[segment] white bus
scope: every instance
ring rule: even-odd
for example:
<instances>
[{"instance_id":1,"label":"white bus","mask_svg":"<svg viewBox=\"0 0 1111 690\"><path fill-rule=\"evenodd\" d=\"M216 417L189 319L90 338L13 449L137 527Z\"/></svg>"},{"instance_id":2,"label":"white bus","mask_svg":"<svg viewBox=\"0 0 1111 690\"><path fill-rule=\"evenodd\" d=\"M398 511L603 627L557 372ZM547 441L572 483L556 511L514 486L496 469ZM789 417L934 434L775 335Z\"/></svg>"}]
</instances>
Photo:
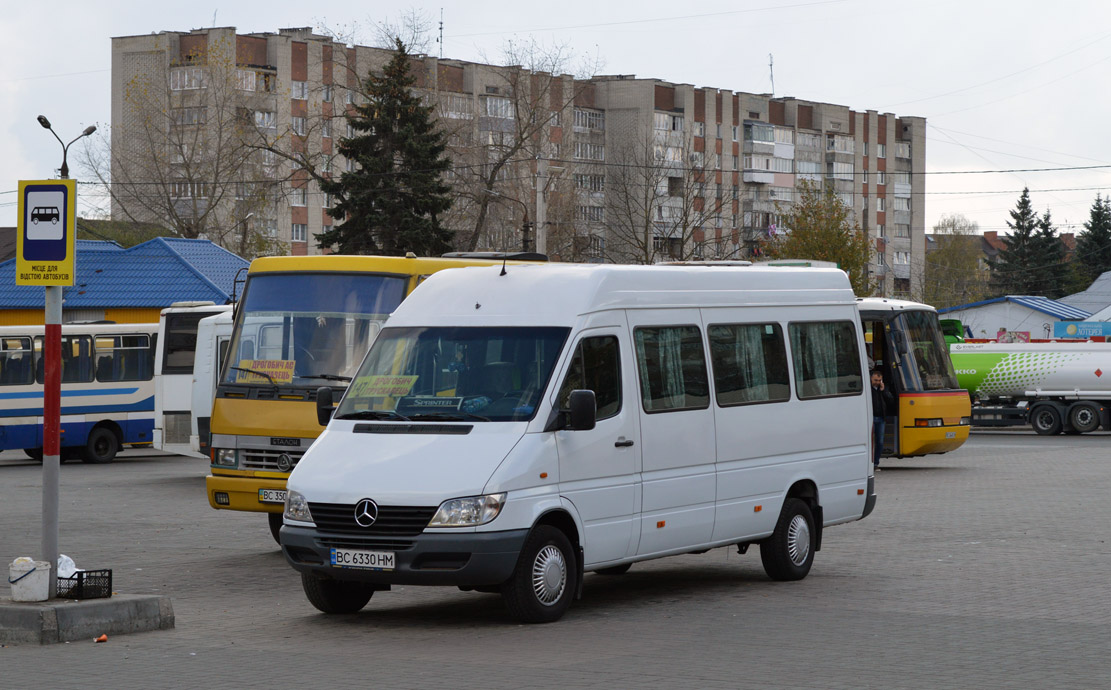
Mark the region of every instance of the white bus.
<instances>
[{"instance_id":1,"label":"white bus","mask_svg":"<svg viewBox=\"0 0 1111 690\"><path fill-rule=\"evenodd\" d=\"M190 449L194 453L208 458L210 451L210 424L213 402L220 372L227 354L233 327L233 314L230 308L218 314L201 319L198 324L196 352L192 380L190 438Z\"/></svg>"},{"instance_id":2,"label":"white bus","mask_svg":"<svg viewBox=\"0 0 1111 690\"><path fill-rule=\"evenodd\" d=\"M63 460L79 457L87 463L109 463L124 444L151 444L154 421L154 346L158 324L64 324L62 328L61 413L61 455ZM43 448L44 363L43 354L43 326L0 326L0 450L23 449L30 458L41 460Z\"/></svg>"}]
</instances>

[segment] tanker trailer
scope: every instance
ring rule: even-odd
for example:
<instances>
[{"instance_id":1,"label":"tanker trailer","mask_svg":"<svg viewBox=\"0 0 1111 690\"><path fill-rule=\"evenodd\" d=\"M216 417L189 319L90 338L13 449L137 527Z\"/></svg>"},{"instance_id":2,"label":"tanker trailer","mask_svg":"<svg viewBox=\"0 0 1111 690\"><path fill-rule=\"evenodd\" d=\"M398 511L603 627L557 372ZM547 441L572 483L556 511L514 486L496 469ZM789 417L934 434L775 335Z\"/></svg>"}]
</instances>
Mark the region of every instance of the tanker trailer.
<instances>
[{"instance_id":1,"label":"tanker trailer","mask_svg":"<svg viewBox=\"0 0 1111 690\"><path fill-rule=\"evenodd\" d=\"M1038 434L1086 433L1100 428L1111 429L1111 343L1084 342L1071 343L1000 343L952 344L950 355L960 386L968 391L973 401L972 422L973 426L1003 426L1029 423Z\"/></svg>"}]
</instances>

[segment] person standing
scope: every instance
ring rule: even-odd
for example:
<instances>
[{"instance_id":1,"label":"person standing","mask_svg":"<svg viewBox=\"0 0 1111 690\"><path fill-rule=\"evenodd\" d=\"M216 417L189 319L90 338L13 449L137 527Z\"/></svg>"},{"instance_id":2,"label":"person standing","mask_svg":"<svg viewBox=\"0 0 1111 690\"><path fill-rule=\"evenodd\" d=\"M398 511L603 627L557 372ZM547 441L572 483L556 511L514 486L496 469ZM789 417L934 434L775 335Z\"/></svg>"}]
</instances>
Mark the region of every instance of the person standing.
<instances>
[{"instance_id":1,"label":"person standing","mask_svg":"<svg viewBox=\"0 0 1111 690\"><path fill-rule=\"evenodd\" d=\"M873 415L873 431L874 435L873 452L873 460L874 468L878 471L884 443L885 427L885 422L888 410L893 409L895 404L894 396L890 392L886 391L882 375L879 369L873 369L870 374Z\"/></svg>"}]
</instances>

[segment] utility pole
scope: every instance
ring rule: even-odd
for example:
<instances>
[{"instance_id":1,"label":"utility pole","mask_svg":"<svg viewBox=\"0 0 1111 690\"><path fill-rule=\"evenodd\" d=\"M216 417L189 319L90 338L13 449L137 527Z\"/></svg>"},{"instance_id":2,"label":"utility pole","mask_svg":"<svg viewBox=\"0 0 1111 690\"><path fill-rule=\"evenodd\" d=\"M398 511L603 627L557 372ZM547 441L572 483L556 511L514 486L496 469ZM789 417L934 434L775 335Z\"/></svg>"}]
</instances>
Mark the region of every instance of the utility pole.
<instances>
[{"instance_id":1,"label":"utility pole","mask_svg":"<svg viewBox=\"0 0 1111 690\"><path fill-rule=\"evenodd\" d=\"M546 203L548 164L547 158L538 157L537 161L535 209L536 207L536 252L543 254L548 254L547 240Z\"/></svg>"}]
</instances>

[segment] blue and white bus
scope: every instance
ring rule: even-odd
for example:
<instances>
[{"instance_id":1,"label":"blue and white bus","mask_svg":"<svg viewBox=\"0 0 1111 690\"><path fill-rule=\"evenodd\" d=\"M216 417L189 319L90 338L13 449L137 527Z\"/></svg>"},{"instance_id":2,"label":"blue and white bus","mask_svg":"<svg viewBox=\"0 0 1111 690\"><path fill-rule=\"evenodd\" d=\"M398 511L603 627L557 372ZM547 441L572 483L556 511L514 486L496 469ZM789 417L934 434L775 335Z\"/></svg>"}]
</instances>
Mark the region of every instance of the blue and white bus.
<instances>
[{"instance_id":1,"label":"blue and white bus","mask_svg":"<svg viewBox=\"0 0 1111 690\"><path fill-rule=\"evenodd\" d=\"M155 404L154 355L158 324L64 324L62 328L61 415L61 454L63 460L80 457L86 463L108 463L124 444L148 444L152 442ZM41 326L0 326L0 450L23 449L33 459L42 459L44 387L43 330Z\"/></svg>"}]
</instances>

